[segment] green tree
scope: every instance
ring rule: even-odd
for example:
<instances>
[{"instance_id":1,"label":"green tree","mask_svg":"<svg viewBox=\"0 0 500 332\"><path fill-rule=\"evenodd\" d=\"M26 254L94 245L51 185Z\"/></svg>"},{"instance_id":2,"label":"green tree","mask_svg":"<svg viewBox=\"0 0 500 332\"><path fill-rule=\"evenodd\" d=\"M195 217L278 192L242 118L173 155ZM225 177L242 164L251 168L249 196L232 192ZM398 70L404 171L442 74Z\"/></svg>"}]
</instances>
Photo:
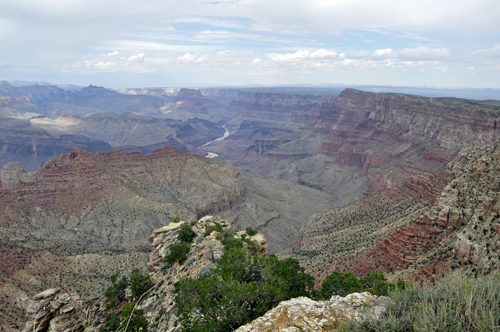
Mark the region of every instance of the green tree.
<instances>
[{"instance_id":1,"label":"green tree","mask_svg":"<svg viewBox=\"0 0 500 332\"><path fill-rule=\"evenodd\" d=\"M109 278L112 284L112 285L108 287L104 293L104 296L111 302L107 306L107 310L115 306L117 301L119 302L125 300L125 290L128 285L128 279L124 275L117 283L117 277L118 279L119 272L114 273Z\"/></svg>"},{"instance_id":2,"label":"green tree","mask_svg":"<svg viewBox=\"0 0 500 332\"><path fill-rule=\"evenodd\" d=\"M140 309L134 309L135 305L135 302L129 302L124 305L122 309L122 328L118 331L129 332L147 332L148 322L144 315L144 310Z\"/></svg>"},{"instance_id":3,"label":"green tree","mask_svg":"<svg viewBox=\"0 0 500 332\"><path fill-rule=\"evenodd\" d=\"M139 298L147 291L152 287L152 282L149 275L147 274L143 274L142 270L138 269L136 269L132 271L130 278L131 291L133 296L137 299Z\"/></svg>"},{"instance_id":4,"label":"green tree","mask_svg":"<svg viewBox=\"0 0 500 332\"><path fill-rule=\"evenodd\" d=\"M166 257L164 261L172 264L178 261L181 265L186 261L187 257L188 252L189 254L190 249L190 245L186 243L179 243L181 244L174 245L172 248L170 253Z\"/></svg>"},{"instance_id":5,"label":"green tree","mask_svg":"<svg viewBox=\"0 0 500 332\"><path fill-rule=\"evenodd\" d=\"M217 267L205 276L201 276L197 279L184 279L175 284L176 294L176 305L181 313L180 319L184 331L232 331L238 327L249 322L263 314L282 301L299 296L310 296L314 281L313 277L304 273L297 260L291 259L280 261L274 256L267 258L249 255L245 249L237 246L225 247L225 252L219 261Z\"/></svg>"},{"instance_id":6,"label":"green tree","mask_svg":"<svg viewBox=\"0 0 500 332\"><path fill-rule=\"evenodd\" d=\"M195 239L196 235L196 234L192 229L191 225L188 223L183 223L180 228L178 235L178 239L182 242L191 243L194 237Z\"/></svg>"}]
</instances>

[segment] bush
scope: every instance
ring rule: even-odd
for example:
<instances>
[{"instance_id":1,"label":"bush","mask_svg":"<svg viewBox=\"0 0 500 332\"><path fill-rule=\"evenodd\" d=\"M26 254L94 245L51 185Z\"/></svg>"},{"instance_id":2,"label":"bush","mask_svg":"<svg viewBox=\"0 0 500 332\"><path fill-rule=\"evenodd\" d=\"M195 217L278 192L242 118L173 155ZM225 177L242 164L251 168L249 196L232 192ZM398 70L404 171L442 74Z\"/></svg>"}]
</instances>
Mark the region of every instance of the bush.
<instances>
[{"instance_id":1,"label":"bush","mask_svg":"<svg viewBox=\"0 0 500 332\"><path fill-rule=\"evenodd\" d=\"M187 257L188 252L189 254L190 249L190 245L186 243L179 243L181 244L174 245L169 255L165 258L164 262L166 262L172 264L178 261L181 265L186 261Z\"/></svg>"},{"instance_id":2,"label":"bush","mask_svg":"<svg viewBox=\"0 0 500 332\"><path fill-rule=\"evenodd\" d=\"M187 223L185 223L181 225L178 235L178 239L182 242L191 243L194 237L195 238L196 237L196 233L192 230L192 228L191 224Z\"/></svg>"},{"instance_id":3,"label":"bush","mask_svg":"<svg viewBox=\"0 0 500 332\"><path fill-rule=\"evenodd\" d=\"M179 223L181 221L179 217L177 216L173 218L172 221L174 223Z\"/></svg>"},{"instance_id":4,"label":"bush","mask_svg":"<svg viewBox=\"0 0 500 332\"><path fill-rule=\"evenodd\" d=\"M111 275L109 278L112 283L112 285L105 290L104 295L110 302L106 307L108 310L116 305L117 300L119 302L125 300L125 290L128 285L128 280L124 275L118 283L116 278L118 278L119 272L116 273Z\"/></svg>"},{"instance_id":5,"label":"bush","mask_svg":"<svg viewBox=\"0 0 500 332\"><path fill-rule=\"evenodd\" d=\"M464 274L455 272L447 276L435 285L425 284L412 284L404 288L396 287L389 295L393 300L386 305L386 310L378 320L366 318L358 321L354 320L348 321L342 326L341 331L408 331L412 332L427 331L497 331L500 324L500 272L488 276L470 277Z\"/></svg>"},{"instance_id":6,"label":"bush","mask_svg":"<svg viewBox=\"0 0 500 332\"><path fill-rule=\"evenodd\" d=\"M175 283L176 297L176 306L181 314L182 331L232 331L240 326L245 324L262 315L282 301L299 296L310 296L314 281L313 277L303 272L304 270L295 259L278 260L276 256L265 258L248 255L245 249L235 246L227 247L216 268L201 276L197 280L188 278Z\"/></svg>"},{"instance_id":7,"label":"bush","mask_svg":"<svg viewBox=\"0 0 500 332\"><path fill-rule=\"evenodd\" d=\"M247 227L246 229L246 233L250 236L253 236L257 234L258 232L257 230L251 227Z\"/></svg>"},{"instance_id":8,"label":"bush","mask_svg":"<svg viewBox=\"0 0 500 332\"><path fill-rule=\"evenodd\" d=\"M222 226L218 223L214 223L216 224L208 227L203 235L205 237L211 234L213 231L222 232L223 230Z\"/></svg>"},{"instance_id":9,"label":"bush","mask_svg":"<svg viewBox=\"0 0 500 332\"><path fill-rule=\"evenodd\" d=\"M129 302L123 306L122 311L122 328L117 331L130 332L147 332L148 322L144 315L144 310L140 309L135 309L134 311L135 303L133 302Z\"/></svg>"},{"instance_id":10,"label":"bush","mask_svg":"<svg viewBox=\"0 0 500 332\"><path fill-rule=\"evenodd\" d=\"M135 302L129 302L124 305L121 312L121 318L116 315L112 315L108 321L101 327L100 332L147 332L148 328L148 324L147 320L144 315L144 310L140 309L134 309L135 305Z\"/></svg>"},{"instance_id":11,"label":"bush","mask_svg":"<svg viewBox=\"0 0 500 332\"><path fill-rule=\"evenodd\" d=\"M152 282L149 275L147 274L143 274L142 270L138 269L134 269L136 270L133 270L130 277L131 291L132 295L137 299L139 298L152 287Z\"/></svg>"},{"instance_id":12,"label":"bush","mask_svg":"<svg viewBox=\"0 0 500 332\"><path fill-rule=\"evenodd\" d=\"M337 271L334 271L325 278L320 289L315 292L315 299L328 300L334 295L346 296L347 295L356 292L363 292L367 291L374 295L380 296L384 295L384 296L388 295L390 290L392 290L397 286L394 284L388 283L386 278L384 276L382 271L375 271L370 274L359 278L350 272L343 274ZM401 288L404 288L404 283L400 278L397 285Z\"/></svg>"},{"instance_id":13,"label":"bush","mask_svg":"<svg viewBox=\"0 0 500 332\"><path fill-rule=\"evenodd\" d=\"M235 234L233 232L229 231L221 231L219 235L215 238L219 240L224 247L225 250L229 250L231 248L243 248L243 242L240 238L235 238Z\"/></svg>"}]
</instances>

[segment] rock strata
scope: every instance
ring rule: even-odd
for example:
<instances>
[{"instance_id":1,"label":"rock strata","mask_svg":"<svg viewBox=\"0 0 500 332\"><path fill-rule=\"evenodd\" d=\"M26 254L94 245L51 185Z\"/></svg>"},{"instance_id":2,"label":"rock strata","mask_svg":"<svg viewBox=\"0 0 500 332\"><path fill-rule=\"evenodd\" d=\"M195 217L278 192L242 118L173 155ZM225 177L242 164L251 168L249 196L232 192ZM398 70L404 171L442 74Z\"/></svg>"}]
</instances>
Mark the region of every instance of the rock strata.
<instances>
[{"instance_id":1,"label":"rock strata","mask_svg":"<svg viewBox=\"0 0 500 332\"><path fill-rule=\"evenodd\" d=\"M392 271L395 278L401 276L419 280L433 280L453 269L459 268L487 273L500 268L499 251L500 229L499 225L500 169L500 141L483 147L463 149L453 161L441 172L411 177L400 186L362 199L343 209L323 212L315 217L311 223L303 228L296 247L297 257L306 266L308 271L321 279L332 270L350 271L362 276L376 270ZM330 260L330 265L325 269L324 260Z\"/></svg>"}]
</instances>

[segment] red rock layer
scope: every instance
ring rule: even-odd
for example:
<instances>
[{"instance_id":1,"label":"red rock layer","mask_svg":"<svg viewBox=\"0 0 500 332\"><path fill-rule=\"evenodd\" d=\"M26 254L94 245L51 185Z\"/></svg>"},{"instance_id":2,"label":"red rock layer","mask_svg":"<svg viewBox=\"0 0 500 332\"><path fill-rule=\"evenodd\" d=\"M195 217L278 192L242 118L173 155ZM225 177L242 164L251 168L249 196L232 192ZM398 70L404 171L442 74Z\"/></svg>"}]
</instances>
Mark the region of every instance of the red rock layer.
<instances>
[{"instance_id":1,"label":"red rock layer","mask_svg":"<svg viewBox=\"0 0 500 332\"><path fill-rule=\"evenodd\" d=\"M363 167L363 173L369 177L368 190L372 192L390 188L413 175L438 171L454 158L462 148L480 146L500 139L500 131L496 124L500 119L498 112L487 107L465 101L461 101L388 94L377 94L350 89L346 89L339 96L330 110L315 121L313 127L316 133L325 135L320 150L322 154L336 156L338 165Z\"/></svg>"},{"instance_id":2,"label":"red rock layer","mask_svg":"<svg viewBox=\"0 0 500 332\"><path fill-rule=\"evenodd\" d=\"M0 192L0 204L3 208L0 214L0 225L7 226L26 217L38 209L46 212L65 216L82 213L98 203L117 202L122 198L145 195L150 195L152 191L158 193L152 200L169 201L166 197L174 191L178 195L172 200L186 204L197 217L204 213L223 211L241 203L245 190L239 173L222 160L211 160L197 155L182 153L169 146L152 154L142 154L138 152L129 152L119 149L101 153L90 153L78 148L72 150L69 162L65 164L49 163L50 169L44 171L45 174L34 181L23 183L17 188Z\"/></svg>"},{"instance_id":3,"label":"red rock layer","mask_svg":"<svg viewBox=\"0 0 500 332\"><path fill-rule=\"evenodd\" d=\"M254 118L262 120L282 120L306 123L313 120L328 110L335 98L329 95L320 96L284 93L258 92L254 92L240 91L235 99L228 105L228 112L239 114L246 118Z\"/></svg>"},{"instance_id":4,"label":"red rock layer","mask_svg":"<svg viewBox=\"0 0 500 332\"><path fill-rule=\"evenodd\" d=\"M412 177L394 188L370 195L342 209L322 212L314 217L311 223L303 227L294 251L296 256L306 268L307 271L315 276L319 282L329 273L334 270L349 271L362 275L369 273L377 269L389 269L390 265L384 266L385 263L405 265L405 261L400 257L395 243L391 248L384 240L400 227L409 223L420 215L424 209L431 205L440 194L442 189L455 177L448 171L443 171L436 174L425 174ZM387 246L387 251L378 253L377 257L372 256L382 246ZM404 251L400 255L406 255ZM384 257L383 261L378 257Z\"/></svg>"}]
</instances>

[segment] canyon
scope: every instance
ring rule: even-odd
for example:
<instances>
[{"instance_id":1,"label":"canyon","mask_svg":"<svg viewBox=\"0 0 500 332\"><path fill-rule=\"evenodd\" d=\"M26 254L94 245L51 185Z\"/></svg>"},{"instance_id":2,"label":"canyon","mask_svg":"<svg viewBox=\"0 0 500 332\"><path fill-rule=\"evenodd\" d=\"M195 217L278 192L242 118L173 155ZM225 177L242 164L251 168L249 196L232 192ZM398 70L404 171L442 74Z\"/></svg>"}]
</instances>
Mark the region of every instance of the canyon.
<instances>
[{"instance_id":1,"label":"canyon","mask_svg":"<svg viewBox=\"0 0 500 332\"><path fill-rule=\"evenodd\" d=\"M196 221L215 213L233 229L256 228L267 239L266 250L281 257L294 257L316 278L317 286L333 269L362 275L381 269L392 279L434 280L451 269L487 272L498 269L499 228L498 177L500 127L499 107L487 102L450 98L436 98L345 89L338 96L328 91L244 88L149 88L112 90L91 86L74 92L47 85L15 87L2 83L0 92L0 233L2 255L0 289L3 329L15 332L23 321L21 314L34 294L49 287L61 287L89 299L100 294L109 285L108 276L117 271L129 272L136 267L146 269L150 232L169 223L175 216Z\"/></svg>"}]
</instances>

